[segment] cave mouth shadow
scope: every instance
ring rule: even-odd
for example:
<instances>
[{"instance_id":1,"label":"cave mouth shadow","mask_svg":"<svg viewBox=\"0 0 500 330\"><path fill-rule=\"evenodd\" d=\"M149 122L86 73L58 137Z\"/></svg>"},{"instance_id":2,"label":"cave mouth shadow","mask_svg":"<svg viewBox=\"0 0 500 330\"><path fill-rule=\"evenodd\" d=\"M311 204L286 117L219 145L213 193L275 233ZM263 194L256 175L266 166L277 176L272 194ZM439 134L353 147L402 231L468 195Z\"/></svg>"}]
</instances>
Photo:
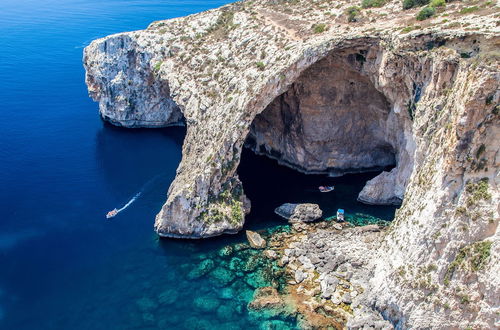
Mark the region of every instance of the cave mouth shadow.
<instances>
[{"instance_id":1,"label":"cave mouth shadow","mask_svg":"<svg viewBox=\"0 0 500 330\"><path fill-rule=\"evenodd\" d=\"M270 227L275 225L286 224L286 220L276 215L274 209L284 203L317 203L323 211L323 218L335 215L338 208L342 208L349 214L361 213L377 217L384 220L391 221L394 217L396 206L382 206L368 205L357 201L357 197L367 181L378 175L380 171L350 174L339 177L331 177L325 174L305 174L285 166L280 165L274 160L268 157L256 154L247 148L243 148L238 173L239 177L242 182L245 194L252 202L251 212L246 217L245 228L250 229L261 229ZM328 193L321 193L317 187L321 185L335 185L335 191ZM389 166L386 170L390 170Z\"/></svg>"},{"instance_id":2,"label":"cave mouth shadow","mask_svg":"<svg viewBox=\"0 0 500 330\"><path fill-rule=\"evenodd\" d=\"M338 208L344 208L347 214L363 213L387 220L394 219L395 207L367 205L357 201L358 195L367 182L385 170L390 170L397 165L398 144L400 124L392 111L392 104L370 79L367 58L376 58L369 52L376 47L345 50L331 54L311 65L289 86L288 90L274 99L261 113L257 114L251 125L242 154L238 172L246 194L252 202L252 211L247 217L249 226L257 225L261 220L284 222L274 215L274 209L283 203L318 203L322 209L325 217L333 216ZM321 193L317 187L321 185L335 185L335 192Z\"/></svg>"},{"instance_id":3,"label":"cave mouth shadow","mask_svg":"<svg viewBox=\"0 0 500 330\"><path fill-rule=\"evenodd\" d=\"M392 105L382 92L377 89L364 70L366 50L351 51L339 54L332 54L313 64L300 75L283 94L279 95L260 113L253 120L244 145L259 154L263 154L276 159L281 163L302 172L311 174L328 173L333 176L339 176L348 173L365 172L383 169L396 164L398 132L402 130L392 111Z\"/></svg>"}]
</instances>

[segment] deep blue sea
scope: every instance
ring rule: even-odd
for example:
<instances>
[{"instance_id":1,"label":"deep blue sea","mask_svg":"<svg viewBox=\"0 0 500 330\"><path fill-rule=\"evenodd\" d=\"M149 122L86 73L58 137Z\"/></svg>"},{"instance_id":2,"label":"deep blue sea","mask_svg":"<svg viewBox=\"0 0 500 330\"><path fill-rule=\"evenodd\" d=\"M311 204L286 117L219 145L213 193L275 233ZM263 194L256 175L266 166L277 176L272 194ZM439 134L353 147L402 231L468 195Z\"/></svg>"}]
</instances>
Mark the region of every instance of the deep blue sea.
<instances>
[{"instance_id":1,"label":"deep blue sea","mask_svg":"<svg viewBox=\"0 0 500 330\"><path fill-rule=\"evenodd\" d=\"M266 321L246 312L246 306L256 284L227 273L231 260L218 252L227 245L245 241L243 234L201 241L159 240L153 232L154 217L161 207L180 160L184 129L179 127L149 130L116 128L102 122L98 116L97 105L87 95L81 58L83 49L93 39L117 32L143 29L152 21L186 15L222 5L229 1L201 0L0 0L0 7L0 219L0 329L223 329L256 328ZM271 213L282 202L316 201L332 215L337 207L344 207L348 213L363 212L387 219L393 218L394 209L360 205L354 200L364 182L376 174L355 175L334 179L318 176L305 176L279 166L273 161L245 152L240 170L245 189L254 203L247 227L253 229L266 228L285 223ZM139 191L143 194L111 222L103 217L108 210L122 206ZM342 188L343 193L317 194L315 186L330 183ZM273 324L293 327L293 320L272 320ZM200 263L211 258L214 265L200 271ZM239 257L251 256L252 251Z\"/></svg>"}]
</instances>

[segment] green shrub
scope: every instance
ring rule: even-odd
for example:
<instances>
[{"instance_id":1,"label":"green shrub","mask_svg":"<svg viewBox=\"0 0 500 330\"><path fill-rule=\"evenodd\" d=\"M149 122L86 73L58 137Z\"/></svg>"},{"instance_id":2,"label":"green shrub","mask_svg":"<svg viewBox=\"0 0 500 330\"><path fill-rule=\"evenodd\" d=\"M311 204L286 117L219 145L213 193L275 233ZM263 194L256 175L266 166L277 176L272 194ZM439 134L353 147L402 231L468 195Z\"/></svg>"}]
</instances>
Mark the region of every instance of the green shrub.
<instances>
[{"instance_id":1,"label":"green shrub","mask_svg":"<svg viewBox=\"0 0 500 330\"><path fill-rule=\"evenodd\" d=\"M468 206L475 205L478 201L482 200L487 201L491 200L492 196L489 191L489 185L488 178L484 178L475 183L469 182L466 185L466 190L469 194L467 201Z\"/></svg>"},{"instance_id":2,"label":"green shrub","mask_svg":"<svg viewBox=\"0 0 500 330\"><path fill-rule=\"evenodd\" d=\"M153 71L158 72L160 69L163 62L161 61L159 62L158 62L154 65L153 70Z\"/></svg>"},{"instance_id":3,"label":"green shrub","mask_svg":"<svg viewBox=\"0 0 500 330\"><path fill-rule=\"evenodd\" d=\"M256 65L259 70L263 71L265 68L265 64L262 62L257 62Z\"/></svg>"},{"instance_id":4,"label":"green shrub","mask_svg":"<svg viewBox=\"0 0 500 330\"><path fill-rule=\"evenodd\" d=\"M416 19L420 21L425 20L431 17L435 14L436 11L435 8L431 7L425 7L417 14Z\"/></svg>"},{"instance_id":5,"label":"green shrub","mask_svg":"<svg viewBox=\"0 0 500 330\"><path fill-rule=\"evenodd\" d=\"M445 0L431 0L430 5L430 6L435 8L440 7L444 7L446 4Z\"/></svg>"},{"instance_id":6,"label":"green shrub","mask_svg":"<svg viewBox=\"0 0 500 330\"><path fill-rule=\"evenodd\" d=\"M426 5L429 4L430 0L403 0L403 9L407 10L415 7L421 7Z\"/></svg>"},{"instance_id":7,"label":"green shrub","mask_svg":"<svg viewBox=\"0 0 500 330\"><path fill-rule=\"evenodd\" d=\"M358 20L357 15L358 17L361 12L360 13L360 8L356 6L352 6L348 8L347 8L345 12L347 16L348 20L348 22L355 22Z\"/></svg>"},{"instance_id":8,"label":"green shrub","mask_svg":"<svg viewBox=\"0 0 500 330\"><path fill-rule=\"evenodd\" d=\"M385 0L363 0L362 3L362 8L381 7L385 5Z\"/></svg>"},{"instance_id":9,"label":"green shrub","mask_svg":"<svg viewBox=\"0 0 500 330\"><path fill-rule=\"evenodd\" d=\"M328 28L326 24L324 23L317 23L319 24L314 24L313 27L314 33L321 33L327 30Z\"/></svg>"},{"instance_id":10,"label":"green shrub","mask_svg":"<svg viewBox=\"0 0 500 330\"><path fill-rule=\"evenodd\" d=\"M419 29L422 27L420 26L416 25L418 26L408 26L402 29L402 33L408 33L414 30Z\"/></svg>"},{"instance_id":11,"label":"green shrub","mask_svg":"<svg viewBox=\"0 0 500 330\"><path fill-rule=\"evenodd\" d=\"M460 268L464 270L476 272L484 268L491 253L491 249L492 241L480 241L464 247L459 250L454 260L448 267L444 280L445 285L448 285L456 269Z\"/></svg>"},{"instance_id":12,"label":"green shrub","mask_svg":"<svg viewBox=\"0 0 500 330\"><path fill-rule=\"evenodd\" d=\"M461 9L459 13L462 14L468 14L478 10L480 9L476 6L471 6L473 7L466 7Z\"/></svg>"}]
</instances>

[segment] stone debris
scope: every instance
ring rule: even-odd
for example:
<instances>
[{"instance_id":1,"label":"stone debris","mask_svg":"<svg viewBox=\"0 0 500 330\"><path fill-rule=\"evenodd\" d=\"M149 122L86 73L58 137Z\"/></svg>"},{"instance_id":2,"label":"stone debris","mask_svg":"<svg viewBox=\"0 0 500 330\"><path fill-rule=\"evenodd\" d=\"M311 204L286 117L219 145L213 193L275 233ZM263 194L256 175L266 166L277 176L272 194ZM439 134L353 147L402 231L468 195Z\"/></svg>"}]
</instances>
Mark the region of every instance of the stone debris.
<instances>
[{"instance_id":1,"label":"stone debris","mask_svg":"<svg viewBox=\"0 0 500 330\"><path fill-rule=\"evenodd\" d=\"M266 242L261 236L261 235L256 232L247 230L246 233L247 238L249 243L252 248L259 249L264 249L266 246Z\"/></svg>"},{"instance_id":2,"label":"stone debris","mask_svg":"<svg viewBox=\"0 0 500 330\"><path fill-rule=\"evenodd\" d=\"M278 258L278 254L275 251L271 250L265 250L263 253L266 257L272 260L274 260Z\"/></svg>"},{"instance_id":3,"label":"stone debris","mask_svg":"<svg viewBox=\"0 0 500 330\"><path fill-rule=\"evenodd\" d=\"M274 212L278 215L284 218L289 220L290 223L305 222L311 222L321 218L323 213L318 204L312 204L308 203L298 204L286 203L276 208Z\"/></svg>"}]
</instances>

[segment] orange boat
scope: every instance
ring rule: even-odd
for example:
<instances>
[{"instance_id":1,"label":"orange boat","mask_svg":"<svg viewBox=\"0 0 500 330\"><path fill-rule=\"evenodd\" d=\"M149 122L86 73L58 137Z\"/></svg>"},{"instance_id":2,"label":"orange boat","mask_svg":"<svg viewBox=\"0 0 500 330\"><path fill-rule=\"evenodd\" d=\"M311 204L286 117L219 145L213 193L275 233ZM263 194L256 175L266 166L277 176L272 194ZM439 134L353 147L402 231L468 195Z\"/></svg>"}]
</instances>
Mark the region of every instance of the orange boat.
<instances>
[{"instance_id":1,"label":"orange boat","mask_svg":"<svg viewBox=\"0 0 500 330\"><path fill-rule=\"evenodd\" d=\"M117 215L118 214L118 210L116 208L114 209L111 211L110 211L106 214L106 218L108 218L108 219L113 217Z\"/></svg>"}]
</instances>

